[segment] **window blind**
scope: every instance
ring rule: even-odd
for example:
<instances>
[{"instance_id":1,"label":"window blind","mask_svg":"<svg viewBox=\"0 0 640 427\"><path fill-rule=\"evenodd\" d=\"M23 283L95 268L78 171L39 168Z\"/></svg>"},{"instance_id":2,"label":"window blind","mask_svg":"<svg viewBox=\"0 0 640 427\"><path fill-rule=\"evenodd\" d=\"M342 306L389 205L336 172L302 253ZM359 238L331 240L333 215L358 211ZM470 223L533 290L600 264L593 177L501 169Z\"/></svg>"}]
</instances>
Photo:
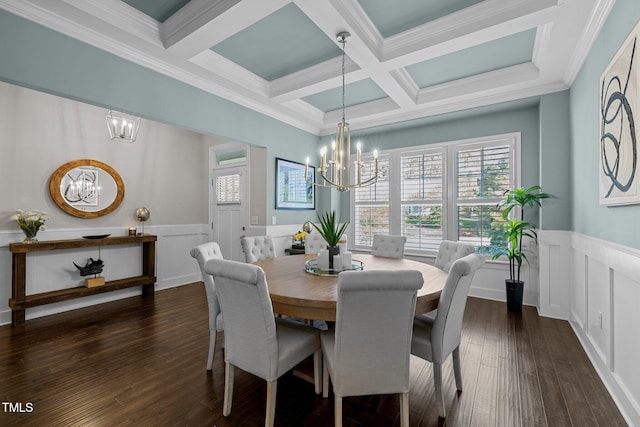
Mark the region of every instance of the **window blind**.
<instances>
[{"instance_id":1,"label":"window blind","mask_svg":"<svg viewBox=\"0 0 640 427\"><path fill-rule=\"evenodd\" d=\"M216 179L216 200L217 204L240 203L240 174L231 174L229 175L218 176Z\"/></svg>"}]
</instances>

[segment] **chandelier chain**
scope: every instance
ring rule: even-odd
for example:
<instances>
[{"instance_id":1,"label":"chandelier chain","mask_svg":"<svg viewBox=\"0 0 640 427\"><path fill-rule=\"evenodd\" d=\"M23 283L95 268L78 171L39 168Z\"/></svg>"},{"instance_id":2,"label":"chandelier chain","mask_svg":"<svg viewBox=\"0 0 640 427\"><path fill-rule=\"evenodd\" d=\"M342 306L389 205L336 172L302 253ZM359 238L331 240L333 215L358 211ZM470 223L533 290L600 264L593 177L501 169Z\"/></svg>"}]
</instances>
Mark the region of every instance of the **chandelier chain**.
<instances>
[{"instance_id":1,"label":"chandelier chain","mask_svg":"<svg viewBox=\"0 0 640 427\"><path fill-rule=\"evenodd\" d=\"M347 38L343 39L341 43L342 43L342 122L345 122L345 53L346 43L346 39Z\"/></svg>"}]
</instances>

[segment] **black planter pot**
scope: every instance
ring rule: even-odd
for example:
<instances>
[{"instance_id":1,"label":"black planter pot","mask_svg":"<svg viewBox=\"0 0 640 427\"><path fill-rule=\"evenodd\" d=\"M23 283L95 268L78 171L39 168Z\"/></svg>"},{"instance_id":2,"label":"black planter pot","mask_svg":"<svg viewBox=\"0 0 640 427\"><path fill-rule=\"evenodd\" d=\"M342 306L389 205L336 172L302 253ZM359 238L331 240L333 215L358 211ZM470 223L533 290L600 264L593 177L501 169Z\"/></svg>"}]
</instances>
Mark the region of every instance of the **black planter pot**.
<instances>
[{"instance_id":1,"label":"black planter pot","mask_svg":"<svg viewBox=\"0 0 640 427\"><path fill-rule=\"evenodd\" d=\"M507 305L508 311L516 313L521 313L522 309L523 293L524 281L517 281L505 280L506 291L507 301Z\"/></svg>"},{"instance_id":2,"label":"black planter pot","mask_svg":"<svg viewBox=\"0 0 640 427\"><path fill-rule=\"evenodd\" d=\"M329 267L332 271L333 267L333 257L340 254L340 247L338 246L332 246L334 247L327 246L327 248L329 252Z\"/></svg>"}]
</instances>

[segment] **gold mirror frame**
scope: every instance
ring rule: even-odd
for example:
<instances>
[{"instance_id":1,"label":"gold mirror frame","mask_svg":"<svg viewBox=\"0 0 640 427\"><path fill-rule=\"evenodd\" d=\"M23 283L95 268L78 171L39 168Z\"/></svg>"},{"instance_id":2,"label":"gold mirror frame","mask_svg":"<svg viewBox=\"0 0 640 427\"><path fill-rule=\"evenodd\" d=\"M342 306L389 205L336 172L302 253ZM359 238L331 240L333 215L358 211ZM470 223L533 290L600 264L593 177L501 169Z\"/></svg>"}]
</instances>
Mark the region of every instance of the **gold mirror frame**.
<instances>
[{"instance_id":1,"label":"gold mirror frame","mask_svg":"<svg viewBox=\"0 0 640 427\"><path fill-rule=\"evenodd\" d=\"M51 176L49 186L49 191L52 198L56 205L65 212L73 216L80 218L97 218L109 214L119 207L124 197L125 190L123 181L120 175L110 166L100 161L89 159L81 159L68 162L59 167ZM68 203L61 194L60 187L63 179L67 173L74 169L83 166L97 167L109 174L116 184L116 195L114 200L110 205L103 209L95 211L85 211L74 207Z\"/></svg>"}]
</instances>

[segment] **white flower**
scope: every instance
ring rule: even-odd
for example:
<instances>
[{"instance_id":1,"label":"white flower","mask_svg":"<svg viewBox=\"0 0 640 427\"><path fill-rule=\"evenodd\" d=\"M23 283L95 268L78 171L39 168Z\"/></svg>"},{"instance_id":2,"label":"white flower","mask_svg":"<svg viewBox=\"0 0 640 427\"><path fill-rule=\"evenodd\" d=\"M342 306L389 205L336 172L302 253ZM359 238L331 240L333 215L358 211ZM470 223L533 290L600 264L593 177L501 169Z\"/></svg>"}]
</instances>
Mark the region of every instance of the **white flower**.
<instances>
[{"instance_id":1,"label":"white flower","mask_svg":"<svg viewBox=\"0 0 640 427\"><path fill-rule=\"evenodd\" d=\"M35 236L38 231L47 229L44 225L45 221L49 219L48 213L36 209L32 209L25 211L18 209L9 219L12 221L16 221L17 225L29 236Z\"/></svg>"}]
</instances>

